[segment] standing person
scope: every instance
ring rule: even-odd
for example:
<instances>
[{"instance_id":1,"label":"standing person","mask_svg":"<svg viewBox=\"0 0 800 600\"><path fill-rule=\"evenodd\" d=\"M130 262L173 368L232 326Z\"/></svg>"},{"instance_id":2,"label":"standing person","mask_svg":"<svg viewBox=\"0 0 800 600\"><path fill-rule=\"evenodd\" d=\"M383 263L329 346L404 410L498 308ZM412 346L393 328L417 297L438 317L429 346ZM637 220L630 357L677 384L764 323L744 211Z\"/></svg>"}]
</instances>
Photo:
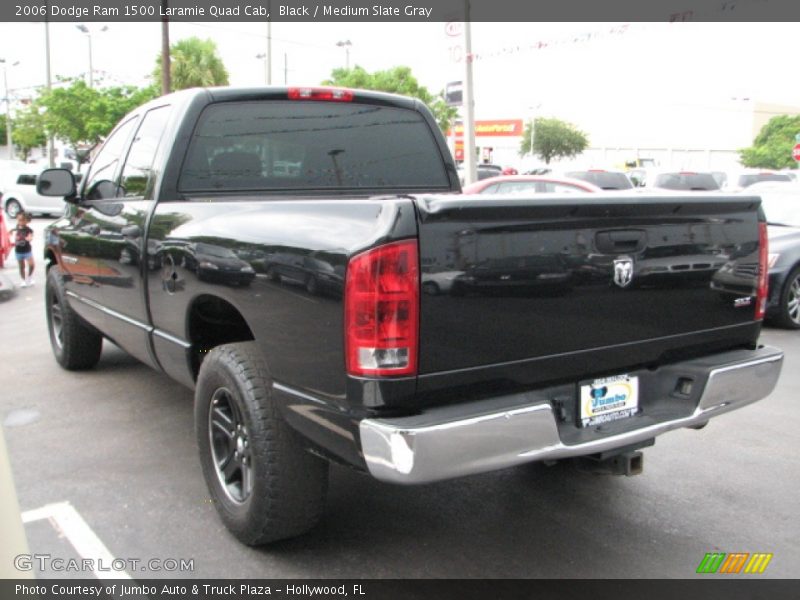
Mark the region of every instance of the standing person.
<instances>
[{"instance_id":1,"label":"standing person","mask_svg":"<svg viewBox=\"0 0 800 600\"><path fill-rule=\"evenodd\" d=\"M31 219L30 214L21 211L17 215L17 227L10 232L12 235L15 245L15 254L18 262L20 275L22 280L21 287L33 286L35 282L32 277L34 271L35 265L32 252L32 247L33 231L29 226ZM27 262L28 268L28 275L25 274L25 266Z\"/></svg>"}]
</instances>

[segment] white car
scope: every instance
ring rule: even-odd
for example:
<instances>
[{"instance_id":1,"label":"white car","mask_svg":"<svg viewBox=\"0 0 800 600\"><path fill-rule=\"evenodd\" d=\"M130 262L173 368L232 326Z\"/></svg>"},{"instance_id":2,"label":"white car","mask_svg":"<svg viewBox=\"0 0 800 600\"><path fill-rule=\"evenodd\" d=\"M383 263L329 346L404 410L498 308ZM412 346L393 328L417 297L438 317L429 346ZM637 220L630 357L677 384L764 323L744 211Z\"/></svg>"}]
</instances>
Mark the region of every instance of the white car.
<instances>
[{"instance_id":1,"label":"white car","mask_svg":"<svg viewBox=\"0 0 800 600\"><path fill-rule=\"evenodd\" d=\"M792 178L788 173L784 172L766 169L748 169L733 174L728 180L728 190L733 191L740 191L749 187L754 184L765 182L791 182Z\"/></svg>"},{"instance_id":2,"label":"white car","mask_svg":"<svg viewBox=\"0 0 800 600\"><path fill-rule=\"evenodd\" d=\"M37 174L21 173L3 190L2 203L7 215L13 220L20 211L49 215L57 215L63 213L65 209L64 200L59 197L50 197L39 195L36 190Z\"/></svg>"},{"instance_id":3,"label":"white car","mask_svg":"<svg viewBox=\"0 0 800 600\"><path fill-rule=\"evenodd\" d=\"M659 190L692 192L705 191L717 191L721 188L718 178L712 172L708 172L688 170L674 170L672 171L661 171L649 173L645 182L646 191Z\"/></svg>"}]
</instances>

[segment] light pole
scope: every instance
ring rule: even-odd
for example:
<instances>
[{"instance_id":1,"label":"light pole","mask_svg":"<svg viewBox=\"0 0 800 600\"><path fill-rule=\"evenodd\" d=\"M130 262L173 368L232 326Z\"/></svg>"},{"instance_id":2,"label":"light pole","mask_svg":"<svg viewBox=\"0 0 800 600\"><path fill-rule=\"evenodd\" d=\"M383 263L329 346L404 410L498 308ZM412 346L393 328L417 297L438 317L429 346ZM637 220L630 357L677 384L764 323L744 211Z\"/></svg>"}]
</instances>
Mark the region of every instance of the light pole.
<instances>
[{"instance_id":1,"label":"light pole","mask_svg":"<svg viewBox=\"0 0 800 600\"><path fill-rule=\"evenodd\" d=\"M6 142L8 150L8 156L9 160L13 159L12 125L10 114L10 101L7 77L7 72L8 64L6 59L2 58L0 61L3 65L4 96L6 104ZM19 61L10 64L11 67L18 65Z\"/></svg>"},{"instance_id":2,"label":"light pole","mask_svg":"<svg viewBox=\"0 0 800 600\"><path fill-rule=\"evenodd\" d=\"M92 40L92 34L88 27L84 24L80 24L75 27L85 34L86 34L88 42L89 60L89 87L92 88L94 83L93 76L93 63ZM103 26L100 32L104 32L108 30L108 26Z\"/></svg>"},{"instance_id":3,"label":"light pole","mask_svg":"<svg viewBox=\"0 0 800 600\"><path fill-rule=\"evenodd\" d=\"M536 113L542 106L541 102L537 104L529 106L528 109L530 112L530 154L533 158L534 150L534 132Z\"/></svg>"},{"instance_id":4,"label":"light pole","mask_svg":"<svg viewBox=\"0 0 800 600\"><path fill-rule=\"evenodd\" d=\"M271 23L271 2L268 1L267 35L266 44L265 64L266 80L266 85L272 85L272 46Z\"/></svg>"},{"instance_id":5,"label":"light pole","mask_svg":"<svg viewBox=\"0 0 800 600\"><path fill-rule=\"evenodd\" d=\"M338 41L336 44L337 47L345 48L346 58L346 69L349 70L350 68L350 49L352 46L350 39L342 41Z\"/></svg>"},{"instance_id":6,"label":"light pole","mask_svg":"<svg viewBox=\"0 0 800 600\"><path fill-rule=\"evenodd\" d=\"M464 151L464 184L468 185L477 181L476 154L474 105L473 68L473 58L471 43L471 33L470 0L464 0L464 67L463 90L464 123L463 127Z\"/></svg>"},{"instance_id":7,"label":"light pole","mask_svg":"<svg viewBox=\"0 0 800 600\"><path fill-rule=\"evenodd\" d=\"M45 39L46 61L46 85L49 92L52 88L51 65L50 43L49 26L49 21L45 21ZM49 167L53 168L55 164L55 155L54 138L52 134L48 134L48 151L47 149Z\"/></svg>"},{"instance_id":8,"label":"light pole","mask_svg":"<svg viewBox=\"0 0 800 600\"><path fill-rule=\"evenodd\" d=\"M267 54L263 53L259 53L255 55L255 59L264 60L265 62L265 67L264 80L266 85L270 85L270 76L268 64L269 64L269 58Z\"/></svg>"}]
</instances>

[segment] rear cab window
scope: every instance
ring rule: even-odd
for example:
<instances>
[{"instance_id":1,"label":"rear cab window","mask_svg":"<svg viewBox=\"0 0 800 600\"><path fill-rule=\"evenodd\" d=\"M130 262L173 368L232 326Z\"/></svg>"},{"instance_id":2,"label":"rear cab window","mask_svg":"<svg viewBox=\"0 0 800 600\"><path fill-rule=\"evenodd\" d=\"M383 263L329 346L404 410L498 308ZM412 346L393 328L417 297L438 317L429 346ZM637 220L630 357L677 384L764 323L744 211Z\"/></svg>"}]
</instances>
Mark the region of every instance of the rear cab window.
<instances>
[{"instance_id":1,"label":"rear cab window","mask_svg":"<svg viewBox=\"0 0 800 600\"><path fill-rule=\"evenodd\" d=\"M625 174L606 171L596 171L590 170L588 171L576 171L565 173L567 177L579 179L589 182L605 190L621 190L633 188L633 184Z\"/></svg>"},{"instance_id":2,"label":"rear cab window","mask_svg":"<svg viewBox=\"0 0 800 600\"><path fill-rule=\"evenodd\" d=\"M740 187L747 187L756 183L769 181L780 182L788 182L793 180L788 175L776 173L757 173L755 174L749 174L741 175L738 182Z\"/></svg>"},{"instance_id":3,"label":"rear cab window","mask_svg":"<svg viewBox=\"0 0 800 600\"><path fill-rule=\"evenodd\" d=\"M214 103L205 108L194 131L184 161L178 187L180 192L211 192L269 190L350 191L359 190L380 191L449 190L450 184L436 140L422 115L410 109L345 102L243 101Z\"/></svg>"},{"instance_id":4,"label":"rear cab window","mask_svg":"<svg viewBox=\"0 0 800 600\"><path fill-rule=\"evenodd\" d=\"M655 182L655 187L673 190L686 191L711 191L720 189L717 181L711 173L693 173L681 172L679 173L667 173L658 175Z\"/></svg>"}]
</instances>

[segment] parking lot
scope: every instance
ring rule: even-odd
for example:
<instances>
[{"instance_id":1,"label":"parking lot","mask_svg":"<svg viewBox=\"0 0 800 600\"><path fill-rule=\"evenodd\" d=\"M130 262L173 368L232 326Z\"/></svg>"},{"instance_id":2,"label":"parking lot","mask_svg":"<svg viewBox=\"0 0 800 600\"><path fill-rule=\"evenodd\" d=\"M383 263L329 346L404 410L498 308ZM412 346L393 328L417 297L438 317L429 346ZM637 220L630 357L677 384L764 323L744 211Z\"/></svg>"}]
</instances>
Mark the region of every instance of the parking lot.
<instances>
[{"instance_id":1,"label":"parking lot","mask_svg":"<svg viewBox=\"0 0 800 600\"><path fill-rule=\"evenodd\" d=\"M191 391L140 364L107 342L98 368L77 374L61 370L51 356L44 316L44 265L39 261L36 286L19 290L15 297L0 304L0 336L4 345L0 413L31 551L67 558L80 553L75 545L87 544L124 560L191 560L193 569L180 573L152 570L145 576L309 578L513 578L692 577L707 552L761 552L774 554L763 577L789 578L798 576L800 527L797 516L800 481L796 424L800 418L800 333L765 328L762 342L783 348L787 355L778 389L767 400L715 420L704 430L680 430L661 437L645 454L644 474L631 478L601 476L578 472L571 465L529 466L420 487L395 487L333 465L327 507L321 525L301 538L259 549L246 548L225 531L210 501L195 450ZM86 524L73 536L44 508L51 505L69 506ZM39 260L45 219L35 219L36 255ZM4 274L18 281L13 254ZM43 568L43 576L71 575Z\"/></svg>"}]
</instances>

